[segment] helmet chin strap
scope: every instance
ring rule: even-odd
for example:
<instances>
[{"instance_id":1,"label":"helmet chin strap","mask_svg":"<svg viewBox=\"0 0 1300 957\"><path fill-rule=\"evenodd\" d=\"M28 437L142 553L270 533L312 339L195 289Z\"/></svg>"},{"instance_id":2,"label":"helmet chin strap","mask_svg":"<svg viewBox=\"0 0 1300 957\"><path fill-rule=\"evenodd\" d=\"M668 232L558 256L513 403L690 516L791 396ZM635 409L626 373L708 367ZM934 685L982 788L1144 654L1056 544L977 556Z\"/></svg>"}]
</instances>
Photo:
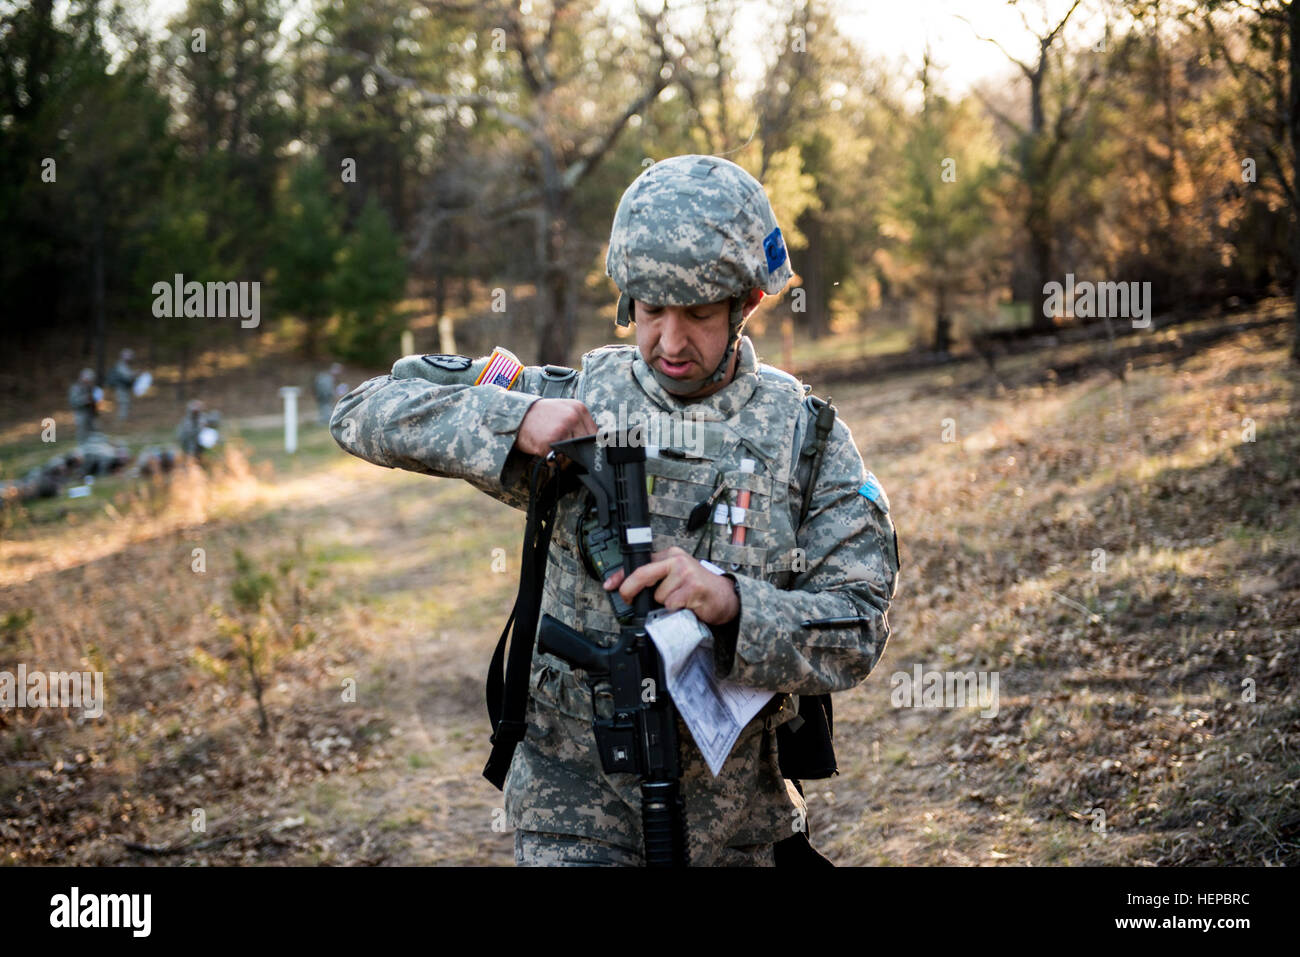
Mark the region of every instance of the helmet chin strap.
<instances>
[{"instance_id":1,"label":"helmet chin strap","mask_svg":"<svg viewBox=\"0 0 1300 957\"><path fill-rule=\"evenodd\" d=\"M710 375L694 379L686 380L674 378L664 373L653 363L648 364L653 376L666 391L677 396L689 395L725 378L732 356L740 341L741 328L743 324L742 310L744 300L740 297L734 297L731 302L729 317L729 329L731 333L728 345L718 365Z\"/></svg>"}]
</instances>

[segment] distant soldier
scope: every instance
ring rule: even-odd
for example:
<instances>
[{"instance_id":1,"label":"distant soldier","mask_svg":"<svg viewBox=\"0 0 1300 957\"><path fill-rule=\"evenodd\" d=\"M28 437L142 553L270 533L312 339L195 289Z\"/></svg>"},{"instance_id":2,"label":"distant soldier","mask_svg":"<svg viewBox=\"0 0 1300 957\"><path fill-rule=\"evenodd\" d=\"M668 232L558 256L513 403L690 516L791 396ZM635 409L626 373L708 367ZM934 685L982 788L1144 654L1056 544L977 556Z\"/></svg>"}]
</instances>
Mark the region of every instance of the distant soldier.
<instances>
[{"instance_id":1,"label":"distant soldier","mask_svg":"<svg viewBox=\"0 0 1300 957\"><path fill-rule=\"evenodd\" d=\"M123 349L120 354L119 360L108 375L108 385L115 390L118 421L125 420L129 414L133 390L139 374L131 369L131 362L133 358L133 351L129 349Z\"/></svg>"},{"instance_id":2,"label":"distant soldier","mask_svg":"<svg viewBox=\"0 0 1300 957\"><path fill-rule=\"evenodd\" d=\"M23 482L21 495L23 499L38 498L52 498L58 495L65 481L71 478L74 471L80 468L80 456L75 453L54 456L43 466L35 467L28 471Z\"/></svg>"},{"instance_id":3,"label":"distant soldier","mask_svg":"<svg viewBox=\"0 0 1300 957\"><path fill-rule=\"evenodd\" d=\"M118 471L127 465L131 460L129 448L112 440L102 433L95 432L79 445L77 451L81 457L80 467L85 476L104 476Z\"/></svg>"},{"instance_id":4,"label":"distant soldier","mask_svg":"<svg viewBox=\"0 0 1300 957\"><path fill-rule=\"evenodd\" d=\"M203 452L216 444L218 437L215 427L219 422L220 416L218 411L205 412L203 401L195 399L188 402L185 416L177 429L177 439L183 453L201 462Z\"/></svg>"},{"instance_id":5,"label":"distant soldier","mask_svg":"<svg viewBox=\"0 0 1300 957\"><path fill-rule=\"evenodd\" d=\"M314 382L314 391L317 407L319 421L323 424L328 425L333 408L337 399L336 379L342 372L341 364L333 363L328 370L318 373Z\"/></svg>"},{"instance_id":6,"label":"distant soldier","mask_svg":"<svg viewBox=\"0 0 1300 957\"><path fill-rule=\"evenodd\" d=\"M76 426L76 438L79 443L83 441L94 431L100 390L95 386L95 375L92 369L83 369L78 379L71 387L69 393L69 403L73 410Z\"/></svg>"},{"instance_id":7,"label":"distant soldier","mask_svg":"<svg viewBox=\"0 0 1300 957\"><path fill-rule=\"evenodd\" d=\"M160 445L151 445L142 450L137 457L131 473L132 477L161 475L171 471L175 461L175 454L172 448Z\"/></svg>"},{"instance_id":8,"label":"distant soldier","mask_svg":"<svg viewBox=\"0 0 1300 957\"><path fill-rule=\"evenodd\" d=\"M202 450L198 440L202 425L203 401L195 399L190 401L187 406L185 415L177 429L177 440L183 453L196 459L200 458Z\"/></svg>"},{"instance_id":9,"label":"distant soldier","mask_svg":"<svg viewBox=\"0 0 1300 957\"><path fill-rule=\"evenodd\" d=\"M55 497L59 494L62 478L63 477L49 468L36 467L30 470L25 477L23 491L23 498L50 498Z\"/></svg>"},{"instance_id":10,"label":"distant soldier","mask_svg":"<svg viewBox=\"0 0 1300 957\"><path fill-rule=\"evenodd\" d=\"M35 497L47 498L57 496L64 482L71 478L70 471L65 461L60 457L56 457L41 468L28 475L34 475L35 480L34 487Z\"/></svg>"}]
</instances>

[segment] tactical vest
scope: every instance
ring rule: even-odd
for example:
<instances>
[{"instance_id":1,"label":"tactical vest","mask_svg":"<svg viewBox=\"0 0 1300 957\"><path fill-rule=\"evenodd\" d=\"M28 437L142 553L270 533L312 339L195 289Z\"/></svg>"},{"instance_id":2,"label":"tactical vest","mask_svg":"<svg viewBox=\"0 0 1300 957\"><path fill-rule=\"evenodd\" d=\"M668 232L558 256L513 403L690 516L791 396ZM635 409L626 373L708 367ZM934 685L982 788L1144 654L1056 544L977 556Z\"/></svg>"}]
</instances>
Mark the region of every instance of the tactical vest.
<instances>
[{"instance_id":1,"label":"tactical vest","mask_svg":"<svg viewBox=\"0 0 1300 957\"><path fill-rule=\"evenodd\" d=\"M728 420L697 420L688 403L670 415L636 385L620 394L628 400L624 409L606 408L585 387L587 382L609 376L623 381L632 378L633 351L628 348L599 349L585 357L582 377L575 397L587 404L598 424L656 421L660 425L642 434L648 444L657 439L657 452L646 459L646 472L653 482L649 500L655 550L678 546L698 559L710 561L728 571L787 587L802 558L796 538L800 491L793 485L805 411L803 389L791 375L764 370L749 401ZM617 641L618 627L605 589L587 571L578 553L580 526L587 502L585 495L569 495L560 501L548 554L541 610L606 647ZM532 683L548 682L547 696L574 718L591 719L589 689L574 678L564 662L534 650ZM771 728L795 718L789 695L779 695L765 710ZM688 518L697 504L717 493L703 527L689 531ZM732 544L735 526L744 525L744 544ZM748 491L748 505L741 509L741 491ZM752 470L741 466L746 458L753 463Z\"/></svg>"}]
</instances>

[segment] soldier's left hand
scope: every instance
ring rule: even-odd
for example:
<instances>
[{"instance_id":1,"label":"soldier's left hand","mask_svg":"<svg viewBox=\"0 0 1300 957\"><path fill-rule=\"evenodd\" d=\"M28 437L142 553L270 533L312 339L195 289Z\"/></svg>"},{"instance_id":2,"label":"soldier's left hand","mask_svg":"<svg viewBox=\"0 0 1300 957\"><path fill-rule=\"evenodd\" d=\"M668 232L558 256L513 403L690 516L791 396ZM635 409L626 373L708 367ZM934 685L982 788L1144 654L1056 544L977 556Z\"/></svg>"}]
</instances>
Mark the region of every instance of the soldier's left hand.
<instances>
[{"instance_id":1,"label":"soldier's left hand","mask_svg":"<svg viewBox=\"0 0 1300 957\"><path fill-rule=\"evenodd\" d=\"M653 597L664 607L671 610L690 608L699 620L709 625L720 625L731 621L740 613L739 602L731 581L706 569L702 564L679 547L652 553L652 561L627 577L620 568L603 584L606 590L618 589L622 598L630 603L641 590L659 582Z\"/></svg>"}]
</instances>

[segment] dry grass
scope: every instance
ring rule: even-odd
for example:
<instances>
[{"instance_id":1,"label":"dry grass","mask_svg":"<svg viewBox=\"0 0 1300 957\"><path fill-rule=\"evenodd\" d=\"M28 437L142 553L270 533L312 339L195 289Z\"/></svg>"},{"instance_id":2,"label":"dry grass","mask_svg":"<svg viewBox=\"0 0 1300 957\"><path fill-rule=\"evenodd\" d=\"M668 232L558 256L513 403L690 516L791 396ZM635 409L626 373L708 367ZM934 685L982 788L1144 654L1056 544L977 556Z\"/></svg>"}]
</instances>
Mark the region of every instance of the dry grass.
<instances>
[{"instance_id":1,"label":"dry grass","mask_svg":"<svg viewBox=\"0 0 1300 957\"><path fill-rule=\"evenodd\" d=\"M1019 360L1000 388L972 366L835 389L835 401L892 501L905 560L888 651L876 675L836 701L841 776L809 787L814 840L842 864L1295 863L1300 839L1297 672L1300 568L1300 405L1280 326L1240 336L1173 366L1154 359L1119 382L1102 372L1059 385L1040 373L1050 356ZM521 516L465 486L377 468L330 451L324 434L308 434L298 463L270 453L271 436L236 444L211 471L189 470L160 486L119 487L86 506L9 515L0 543L0 616L24 612L0 630L0 669L103 669L109 704L98 721L53 710L0 711L0 856L12 863L509 863L511 836L493 828L502 797L479 775L487 751L481 677L514 588ZM892 709L889 676L919 663L934 670L996 670L1000 677L1000 711ZM261 737L245 670L213 612L265 621L274 652L265 694L271 732ZM236 548L273 578L274 592L260 611L238 611L234 598ZM505 549L506 572L492 572L493 549ZM1255 420L1255 442L1242 442L1243 418ZM1242 680L1254 681L1255 701L1243 701ZM195 548L204 549L206 571L194 572ZM207 830L191 829L200 808Z\"/></svg>"},{"instance_id":2,"label":"dry grass","mask_svg":"<svg viewBox=\"0 0 1300 957\"><path fill-rule=\"evenodd\" d=\"M927 379L886 385L849 407L856 439L893 497L906 564L885 665L842 708L847 769L818 817L837 857L845 863L1295 863L1300 840L1295 784L1300 775L1300 702L1296 697L1297 588L1300 583L1300 449L1295 372L1287 367L1280 329L1212 349L1177 368L1158 365L1131 371L1126 385L1101 374L1061 387L1048 382L990 398L978 381L953 382L936 397ZM888 706L889 675L916 662L935 670L997 670L1001 679L1001 711L992 721L968 712L897 711ZM939 442L944 418L956 420L958 442ZM1241 441L1245 416L1255 419L1255 442ZM1242 701L1244 679L1255 681L1256 701ZM1105 549L1105 571L1094 570L1095 549Z\"/></svg>"}]
</instances>

